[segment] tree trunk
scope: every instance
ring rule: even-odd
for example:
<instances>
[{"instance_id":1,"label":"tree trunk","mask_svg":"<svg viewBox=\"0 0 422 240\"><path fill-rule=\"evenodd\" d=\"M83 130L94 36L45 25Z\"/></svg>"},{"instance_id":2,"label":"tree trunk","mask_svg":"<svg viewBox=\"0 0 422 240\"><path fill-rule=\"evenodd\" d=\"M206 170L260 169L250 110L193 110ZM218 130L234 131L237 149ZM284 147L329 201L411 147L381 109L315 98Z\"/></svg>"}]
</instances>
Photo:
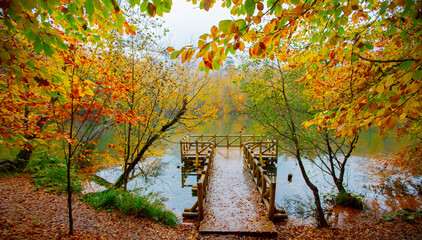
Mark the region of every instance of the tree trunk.
<instances>
[{"instance_id":1,"label":"tree trunk","mask_svg":"<svg viewBox=\"0 0 422 240\"><path fill-rule=\"evenodd\" d=\"M341 193L345 193L346 191L343 185L343 181L340 180L340 179L336 179L334 180L337 188L340 194Z\"/></svg>"},{"instance_id":2,"label":"tree trunk","mask_svg":"<svg viewBox=\"0 0 422 240\"><path fill-rule=\"evenodd\" d=\"M119 188L124 184L125 176L126 174L129 175L140 161L143 157L145 153L149 148L161 135L161 134L165 132L180 120L180 119L186 112L186 108L188 103L186 99L182 101L184 102L183 103L182 107L173 119L162 127L159 132L155 133L150 137L149 137L139 153L138 153L134 159L131 163L127 165L127 169L126 172L121 175L120 176L115 183L113 187L115 189Z\"/></svg>"},{"instance_id":3,"label":"tree trunk","mask_svg":"<svg viewBox=\"0 0 422 240\"><path fill-rule=\"evenodd\" d=\"M316 207L316 211L315 216L317 223L318 227L329 227L329 225L326 220L324 216L324 213L322 208L318 189L310 180L303 165L300 154L299 152L296 156L296 157L298 161L301 172L307 186L312 190L314 197L314 202Z\"/></svg>"},{"instance_id":4,"label":"tree trunk","mask_svg":"<svg viewBox=\"0 0 422 240\"><path fill-rule=\"evenodd\" d=\"M329 225L326 220L324 216L324 214L321 204L318 188L316 188L316 187L312 189L314 197L315 204L316 206L316 210L315 208L316 213L315 217L317 221L318 227L329 227Z\"/></svg>"}]
</instances>

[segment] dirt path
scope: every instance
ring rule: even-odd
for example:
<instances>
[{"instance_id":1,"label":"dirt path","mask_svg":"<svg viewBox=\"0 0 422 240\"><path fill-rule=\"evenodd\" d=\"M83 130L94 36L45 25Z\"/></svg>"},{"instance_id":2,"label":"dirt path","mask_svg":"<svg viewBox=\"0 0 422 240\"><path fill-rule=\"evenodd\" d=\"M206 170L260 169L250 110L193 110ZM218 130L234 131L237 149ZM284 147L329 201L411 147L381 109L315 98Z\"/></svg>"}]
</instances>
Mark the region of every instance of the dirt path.
<instances>
[{"instance_id":1,"label":"dirt path","mask_svg":"<svg viewBox=\"0 0 422 240\"><path fill-rule=\"evenodd\" d=\"M50 193L44 190L36 189L31 182L31 178L27 176L7 178L0 179L0 239L67 239L68 225L66 201L66 197ZM150 219L138 219L131 217L125 217L121 216L116 212L97 211L88 205L80 201L75 199L74 204L74 224L75 234L74 238L81 239L187 239L193 235L197 232L195 225L188 226L182 225L176 228L167 226Z\"/></svg>"},{"instance_id":2,"label":"dirt path","mask_svg":"<svg viewBox=\"0 0 422 240\"><path fill-rule=\"evenodd\" d=\"M235 232L252 233L276 233L275 225L270 221L266 215L265 207L261 201L259 194L255 187L251 176L244 167L241 149L221 149L217 148L211 173L211 178L209 184L209 189L205 209L204 218L200 225L199 232L220 232L231 233Z\"/></svg>"}]
</instances>

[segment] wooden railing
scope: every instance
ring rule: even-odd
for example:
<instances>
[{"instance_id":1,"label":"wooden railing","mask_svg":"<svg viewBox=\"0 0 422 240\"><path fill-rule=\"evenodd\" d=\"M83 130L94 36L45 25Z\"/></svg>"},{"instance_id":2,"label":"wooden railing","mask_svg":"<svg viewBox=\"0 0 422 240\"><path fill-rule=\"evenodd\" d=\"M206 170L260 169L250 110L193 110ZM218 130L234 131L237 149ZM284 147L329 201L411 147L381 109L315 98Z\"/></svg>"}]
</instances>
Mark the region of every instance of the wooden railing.
<instances>
[{"instance_id":1,"label":"wooden railing","mask_svg":"<svg viewBox=\"0 0 422 240\"><path fill-rule=\"evenodd\" d=\"M263 166L268 162L273 162L277 163L278 157L278 145L277 141L273 140L264 140L266 141L247 142L243 143L246 145L253 151L256 153L254 155L256 159L258 159L262 166Z\"/></svg>"},{"instance_id":2,"label":"wooden railing","mask_svg":"<svg viewBox=\"0 0 422 240\"><path fill-rule=\"evenodd\" d=\"M197 200L194 205L190 208L185 208L183 213L182 216L188 218L197 217L201 220L203 219L204 215L204 207L206 200L208 189L208 184L210 177L210 170L212 167L213 162L214 158L215 150L212 143L211 144L211 150L207 156L204 162L204 166L202 170L201 171L201 175L200 179L197 183L196 187L197 191Z\"/></svg>"},{"instance_id":3,"label":"wooden railing","mask_svg":"<svg viewBox=\"0 0 422 240\"><path fill-rule=\"evenodd\" d=\"M207 157L210 153L214 147L214 143L210 141L199 141L197 140L193 141L189 141L189 137L184 137L180 142L181 162L194 162L195 166L199 166L201 161L202 163Z\"/></svg>"},{"instance_id":4,"label":"wooden railing","mask_svg":"<svg viewBox=\"0 0 422 240\"><path fill-rule=\"evenodd\" d=\"M251 173L256 185L262 200L265 205L269 219L273 221L283 219L287 219L287 215L286 215L284 210L277 210L275 205L276 182L271 180L267 174L267 170L264 170L262 166L263 158L264 154L270 151L269 148L264 148L261 146L269 146L267 142L258 143L256 142L250 143L246 142L243 147L243 156L245 164L247 165ZM277 147L275 144L274 149L277 153ZM259 148L256 146L260 146Z\"/></svg>"},{"instance_id":5,"label":"wooden railing","mask_svg":"<svg viewBox=\"0 0 422 240\"><path fill-rule=\"evenodd\" d=\"M226 147L228 148L233 147L237 147L241 148L245 142L251 141L255 141L259 140L263 137L259 135L244 135L240 134L238 135L198 135L188 136L183 139L187 139L191 142L196 141L208 141L213 142L215 147Z\"/></svg>"}]
</instances>

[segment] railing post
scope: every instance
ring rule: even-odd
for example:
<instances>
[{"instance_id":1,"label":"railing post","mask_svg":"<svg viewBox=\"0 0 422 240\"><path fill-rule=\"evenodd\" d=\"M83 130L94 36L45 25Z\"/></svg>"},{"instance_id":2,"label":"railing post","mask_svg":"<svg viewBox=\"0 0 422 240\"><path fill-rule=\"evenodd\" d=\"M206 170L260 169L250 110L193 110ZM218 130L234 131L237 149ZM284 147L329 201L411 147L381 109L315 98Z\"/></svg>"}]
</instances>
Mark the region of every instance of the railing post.
<instances>
[{"instance_id":1,"label":"railing post","mask_svg":"<svg viewBox=\"0 0 422 240\"><path fill-rule=\"evenodd\" d=\"M216 136L215 133L213 139L214 143L214 147L218 147L216 145Z\"/></svg>"},{"instance_id":2,"label":"railing post","mask_svg":"<svg viewBox=\"0 0 422 240\"><path fill-rule=\"evenodd\" d=\"M198 205L198 214L199 220L201 220L203 219L204 211L203 206L204 208L203 199L203 185L201 181L197 182L197 187Z\"/></svg>"},{"instance_id":3,"label":"railing post","mask_svg":"<svg viewBox=\"0 0 422 240\"><path fill-rule=\"evenodd\" d=\"M242 134L240 134L239 137L239 143L241 149L243 145L242 140Z\"/></svg>"},{"instance_id":4,"label":"railing post","mask_svg":"<svg viewBox=\"0 0 422 240\"><path fill-rule=\"evenodd\" d=\"M268 216L271 221L275 220L274 219L275 207L275 198L276 184L275 182L271 182L270 185L270 194L269 203Z\"/></svg>"},{"instance_id":5,"label":"railing post","mask_svg":"<svg viewBox=\"0 0 422 240\"><path fill-rule=\"evenodd\" d=\"M259 155L261 166L263 167L266 165L263 163L262 152L262 141L260 141L259 144Z\"/></svg>"},{"instance_id":6,"label":"railing post","mask_svg":"<svg viewBox=\"0 0 422 240\"><path fill-rule=\"evenodd\" d=\"M229 148L229 135L227 135L227 148Z\"/></svg>"},{"instance_id":7,"label":"railing post","mask_svg":"<svg viewBox=\"0 0 422 240\"><path fill-rule=\"evenodd\" d=\"M196 167L200 166L199 165L198 163L199 161L198 157L199 159L198 152L198 140L196 140Z\"/></svg>"},{"instance_id":8,"label":"railing post","mask_svg":"<svg viewBox=\"0 0 422 240\"><path fill-rule=\"evenodd\" d=\"M261 179L262 183L262 195L265 194L266 190L266 181L264 176L267 174L267 170L263 170L262 177L261 175L262 181Z\"/></svg>"},{"instance_id":9,"label":"railing post","mask_svg":"<svg viewBox=\"0 0 422 240\"><path fill-rule=\"evenodd\" d=\"M184 156L183 145L182 140L180 140L180 145L181 159L182 164L183 162Z\"/></svg>"}]
</instances>

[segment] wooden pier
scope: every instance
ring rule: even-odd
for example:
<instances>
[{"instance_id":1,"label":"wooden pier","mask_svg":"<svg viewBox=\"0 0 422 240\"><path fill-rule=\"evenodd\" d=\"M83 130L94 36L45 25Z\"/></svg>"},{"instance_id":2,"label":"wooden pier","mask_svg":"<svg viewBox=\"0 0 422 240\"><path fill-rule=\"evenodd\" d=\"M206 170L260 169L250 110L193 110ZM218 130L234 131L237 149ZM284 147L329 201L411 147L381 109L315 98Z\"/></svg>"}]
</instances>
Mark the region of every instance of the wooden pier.
<instances>
[{"instance_id":1,"label":"wooden pier","mask_svg":"<svg viewBox=\"0 0 422 240\"><path fill-rule=\"evenodd\" d=\"M230 233L275 234L276 231L272 221L278 221L287 219L284 209L275 209L275 193L276 185L275 181L270 179L263 167L277 162L277 142L268 140L262 140L260 136L253 135L223 136L187 136L180 141L181 151L181 159L184 165L192 165L197 168L197 172L200 176L196 186L192 186L192 190L196 193L198 200L191 208L185 208L183 218L200 218L200 233Z\"/></svg>"}]
</instances>

